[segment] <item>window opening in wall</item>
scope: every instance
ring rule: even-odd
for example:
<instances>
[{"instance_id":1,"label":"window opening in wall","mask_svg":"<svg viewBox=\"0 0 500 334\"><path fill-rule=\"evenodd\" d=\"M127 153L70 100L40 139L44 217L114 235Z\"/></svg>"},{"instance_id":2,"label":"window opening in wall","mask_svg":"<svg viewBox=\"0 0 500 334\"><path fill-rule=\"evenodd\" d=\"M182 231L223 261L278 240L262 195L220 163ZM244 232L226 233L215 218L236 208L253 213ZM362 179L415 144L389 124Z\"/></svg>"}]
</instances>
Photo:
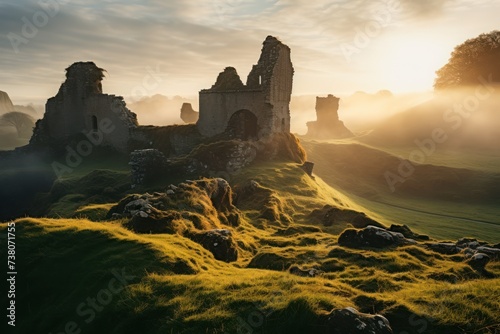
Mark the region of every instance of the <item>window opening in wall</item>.
<instances>
[{"instance_id":1,"label":"window opening in wall","mask_svg":"<svg viewBox=\"0 0 500 334\"><path fill-rule=\"evenodd\" d=\"M98 131L98 126L97 117L94 115L92 115L91 118L92 126L92 130L94 131Z\"/></svg>"}]
</instances>

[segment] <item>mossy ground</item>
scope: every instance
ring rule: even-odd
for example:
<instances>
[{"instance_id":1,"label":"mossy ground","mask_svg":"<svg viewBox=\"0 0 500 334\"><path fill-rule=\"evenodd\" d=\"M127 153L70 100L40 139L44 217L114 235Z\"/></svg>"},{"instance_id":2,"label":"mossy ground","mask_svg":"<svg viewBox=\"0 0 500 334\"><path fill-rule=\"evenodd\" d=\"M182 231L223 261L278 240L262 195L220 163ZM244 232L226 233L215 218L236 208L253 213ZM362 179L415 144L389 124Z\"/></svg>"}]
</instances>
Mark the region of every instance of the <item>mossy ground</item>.
<instances>
[{"instance_id":1,"label":"mossy ground","mask_svg":"<svg viewBox=\"0 0 500 334\"><path fill-rule=\"evenodd\" d=\"M123 172L95 171L89 175L59 181L63 190L51 206L52 213L60 205L59 218L24 218L16 221L17 257L18 268L17 297L18 312L16 333L60 333L69 322L73 322L85 333L323 333L326 315L331 309L352 306L364 312L385 314L391 322L395 333L494 333L500 327L500 262L492 261L486 269L497 278L484 278L468 266L460 256L441 255L416 245L383 250L343 248L337 244L337 235L350 224L346 223L324 226L310 220L310 213L327 205L365 212L372 218L385 224L383 218L372 214L343 194L328 186L320 178L312 179L295 164L274 162L253 166L231 176L230 182L234 190L253 179L263 190L255 201L263 201L278 213L275 220L262 216L262 210L248 202L241 204L242 218L238 227L223 226L232 230L239 249L239 260L230 264L215 260L212 254L195 242L176 234L136 234L124 228L125 220L103 221L103 214L115 201L102 196L93 204L89 193L99 193L111 183L126 184ZM116 273L123 270L130 276L122 291L115 293L95 310L95 318L91 318L88 298L103 299ZM303 277L291 274L286 270L293 264L304 270L317 269L323 273L315 277ZM0 252L5 252L6 239L2 238ZM98 177L102 182L90 182L91 177ZM5 236L6 224L1 224L0 228ZM68 181L73 187L63 187ZM154 186L160 190L166 184Z\"/></svg>"}]
</instances>

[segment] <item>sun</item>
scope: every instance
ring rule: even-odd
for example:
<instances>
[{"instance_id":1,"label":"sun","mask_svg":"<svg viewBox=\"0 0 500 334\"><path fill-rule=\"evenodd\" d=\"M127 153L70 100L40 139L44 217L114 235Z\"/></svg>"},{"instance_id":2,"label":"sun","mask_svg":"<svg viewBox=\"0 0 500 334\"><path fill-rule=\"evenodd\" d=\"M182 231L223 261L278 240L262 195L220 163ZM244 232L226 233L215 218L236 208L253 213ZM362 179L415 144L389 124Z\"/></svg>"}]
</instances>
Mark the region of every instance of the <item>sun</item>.
<instances>
[{"instance_id":1,"label":"sun","mask_svg":"<svg viewBox=\"0 0 500 334\"><path fill-rule=\"evenodd\" d=\"M451 51L449 47L437 40L433 40L426 37L413 38L408 36L396 36L385 41L384 40L382 53L379 57L379 71L385 84L391 91L400 93L407 92L427 91L432 90L435 77L435 72L447 62Z\"/></svg>"}]
</instances>

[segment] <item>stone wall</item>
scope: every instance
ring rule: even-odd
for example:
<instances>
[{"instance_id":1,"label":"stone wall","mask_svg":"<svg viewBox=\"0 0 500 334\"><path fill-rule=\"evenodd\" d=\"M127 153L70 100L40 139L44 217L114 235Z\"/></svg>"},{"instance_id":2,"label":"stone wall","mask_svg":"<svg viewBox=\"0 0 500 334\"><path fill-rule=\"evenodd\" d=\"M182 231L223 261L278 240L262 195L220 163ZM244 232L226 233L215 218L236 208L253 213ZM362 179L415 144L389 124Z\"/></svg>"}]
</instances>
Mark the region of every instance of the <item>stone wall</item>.
<instances>
[{"instance_id":1,"label":"stone wall","mask_svg":"<svg viewBox=\"0 0 500 334\"><path fill-rule=\"evenodd\" d=\"M122 97L104 94L96 94L89 97L85 100L84 116L85 120L85 128L87 131L100 132L103 137L103 141L102 145L112 147L122 152L128 152L128 143L131 136L131 131L137 127L137 120L135 115L127 109L126 104Z\"/></svg>"},{"instance_id":2,"label":"stone wall","mask_svg":"<svg viewBox=\"0 0 500 334\"><path fill-rule=\"evenodd\" d=\"M152 126L139 126L133 129L132 128L129 146L130 150L149 149L155 149L161 152L167 157L174 157L189 154L193 148L202 143L203 139L194 124L190 124L188 125Z\"/></svg>"},{"instance_id":3,"label":"stone wall","mask_svg":"<svg viewBox=\"0 0 500 334\"><path fill-rule=\"evenodd\" d=\"M200 103L199 119L197 125L200 132L203 136L211 137L227 131L232 117L242 110L247 110L257 117L257 139L275 133L290 132L290 114L289 105L293 81L293 68L290 57L290 48L274 37L268 36L264 42L259 62L254 66L248 76L246 86L242 83L235 69L227 66L219 75L214 85L209 89L202 90L199 95ZM238 129L244 132L252 132L253 124L247 130L243 124ZM246 118L251 121L252 117L240 117L243 123ZM243 135L243 139L249 136Z\"/></svg>"},{"instance_id":4,"label":"stone wall","mask_svg":"<svg viewBox=\"0 0 500 334\"><path fill-rule=\"evenodd\" d=\"M205 136L210 137L220 134L226 131L231 117L237 112L243 110L247 110L253 113L257 118L257 122L259 129L265 129L270 122L271 106L264 102L263 93L261 90L248 90L246 91L227 91L223 92L203 91L199 93L200 105L200 117L197 124L201 134Z\"/></svg>"},{"instance_id":5,"label":"stone wall","mask_svg":"<svg viewBox=\"0 0 500 334\"><path fill-rule=\"evenodd\" d=\"M146 184L158 178L166 166L166 159L163 153L155 149L145 149L141 150L136 150L131 152L129 165L131 166L131 174L132 188L138 185Z\"/></svg>"},{"instance_id":6,"label":"stone wall","mask_svg":"<svg viewBox=\"0 0 500 334\"><path fill-rule=\"evenodd\" d=\"M137 119L135 114L128 110L122 97L111 95L103 94L101 81L104 76L104 70L98 67L92 62L77 62L66 69L66 80L61 86L56 96L48 99L43 119L37 121L30 144L64 145L66 141L83 134L90 134L94 136L103 138L100 145L108 146L124 152L128 150L127 144L130 137L130 131L137 126Z\"/></svg>"}]
</instances>

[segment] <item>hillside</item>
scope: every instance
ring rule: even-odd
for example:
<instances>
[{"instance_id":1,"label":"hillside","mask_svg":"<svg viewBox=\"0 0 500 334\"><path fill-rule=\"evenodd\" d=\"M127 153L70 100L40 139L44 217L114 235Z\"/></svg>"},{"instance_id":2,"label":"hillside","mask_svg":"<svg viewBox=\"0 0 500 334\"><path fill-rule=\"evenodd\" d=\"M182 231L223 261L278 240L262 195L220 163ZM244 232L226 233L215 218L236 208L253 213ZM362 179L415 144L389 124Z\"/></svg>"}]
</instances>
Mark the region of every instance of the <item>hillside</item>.
<instances>
[{"instance_id":1,"label":"hillside","mask_svg":"<svg viewBox=\"0 0 500 334\"><path fill-rule=\"evenodd\" d=\"M500 239L500 228L498 202L500 195L500 175L498 171L500 160L495 160L488 156L472 155L467 160L465 155L451 159L441 154L432 155L429 163L412 166L405 159L412 149L377 148L353 141L319 142L302 140L302 144L308 153L308 159L315 162L315 173L331 186L343 191L370 210L395 223L403 223L424 233L443 238L469 235L493 241ZM387 178L387 172L393 177L399 176L399 170L405 160L404 169L413 166L411 170L404 170L404 176L396 182L391 178Z\"/></svg>"},{"instance_id":2,"label":"hillside","mask_svg":"<svg viewBox=\"0 0 500 334\"><path fill-rule=\"evenodd\" d=\"M398 113L388 118L376 126L370 134L362 138L363 142L370 144L394 147L418 147L417 143L430 139L434 139L435 131L440 131L439 140L434 140L437 150L450 149L463 149L498 152L500 148L500 133L498 129L500 125L500 114L497 107L500 101L500 97L497 90L486 86L481 88L488 94L478 95L478 88L474 90L464 90L435 96L427 101Z\"/></svg>"},{"instance_id":3,"label":"hillside","mask_svg":"<svg viewBox=\"0 0 500 334\"><path fill-rule=\"evenodd\" d=\"M55 218L23 218L16 221L18 292L16 302L18 306L16 333L61 332L68 329L96 333L251 333L338 333L331 309L353 307L362 312L382 314L388 319L395 333L493 333L499 329L498 316L500 309L500 263L493 257L485 269L471 267L462 253L444 254L432 239L382 246L345 245L338 236L345 229L388 222L357 204L348 197L324 183L319 177L311 178L293 163L270 162L256 165L231 175L229 197L211 187L225 183L211 179L185 181L170 187L169 182L123 192L122 197L135 193L140 196L107 203L120 189L104 191L110 183L127 185L122 172L99 170L58 180L50 192L38 199L52 199L48 215ZM212 246L197 238L213 228L204 224L212 224L229 231L237 258L226 261L216 260L217 252ZM132 217L107 213L127 211L127 203L150 198L152 207L136 202L153 220L154 225L145 225L135 210ZM239 220L223 220L236 212ZM167 217L174 211L181 215L172 220ZM1 249L7 249L3 237ZM152 228L167 228L163 232ZM5 232L7 223L0 227Z\"/></svg>"}]
</instances>

